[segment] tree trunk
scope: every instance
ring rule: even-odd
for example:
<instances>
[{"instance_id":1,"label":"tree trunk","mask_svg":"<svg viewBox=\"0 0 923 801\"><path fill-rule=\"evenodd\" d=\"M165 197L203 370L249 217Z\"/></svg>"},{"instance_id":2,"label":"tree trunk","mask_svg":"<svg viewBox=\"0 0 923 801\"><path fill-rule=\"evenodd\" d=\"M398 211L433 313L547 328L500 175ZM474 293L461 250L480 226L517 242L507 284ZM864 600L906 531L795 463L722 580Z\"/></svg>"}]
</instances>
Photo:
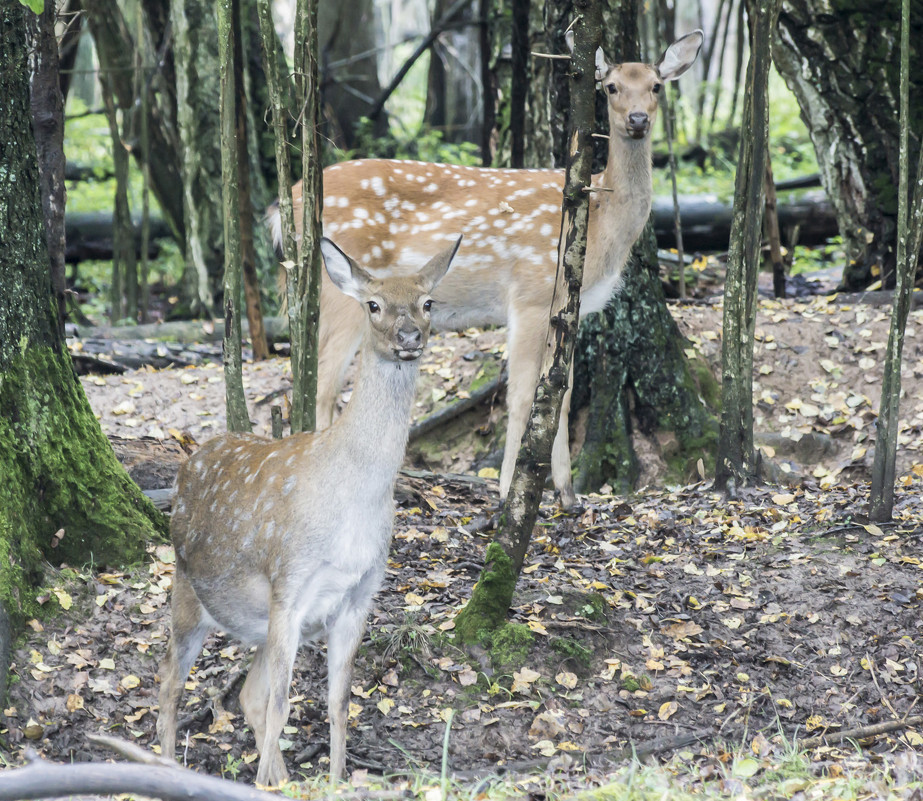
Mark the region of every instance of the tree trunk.
<instances>
[{"instance_id":1,"label":"tree trunk","mask_svg":"<svg viewBox=\"0 0 923 801\"><path fill-rule=\"evenodd\" d=\"M578 14L575 26L575 47L571 63L570 113L572 132L563 201L563 215L556 302L551 311L544 359L529 421L523 437L508 496L504 504L496 537L488 548L486 565L468 603L456 619L456 633L461 641L471 643L481 640L485 632L498 628L506 618L533 529L550 465L552 446L556 434L562 401L567 390L579 320L579 305L589 217L589 187L592 173L592 133L594 125L595 53L601 38L601 17L599 0L576 0L575 5Z\"/></svg>"},{"instance_id":2,"label":"tree trunk","mask_svg":"<svg viewBox=\"0 0 923 801\"><path fill-rule=\"evenodd\" d=\"M214 4L200 0L172 0L171 15L174 34L174 54L176 65L178 130L181 143L183 187L183 212L186 232L185 267L183 278L184 297L189 313L195 316L210 316L213 309L220 305L224 264L223 253L224 246L221 189L220 123L217 99L220 93L218 62L218 43Z\"/></svg>"},{"instance_id":3,"label":"tree trunk","mask_svg":"<svg viewBox=\"0 0 923 801\"><path fill-rule=\"evenodd\" d=\"M911 203L907 193L910 181L908 151L909 129L909 108L908 85L910 52L909 35L910 1L903 0L902 5L900 86L899 203L897 239L897 278L888 345L885 360L869 506L869 518L875 522L884 522L892 519L901 387L901 364L904 336L913 288L913 278L923 233L923 148L916 172L916 186Z\"/></svg>"},{"instance_id":4,"label":"tree trunk","mask_svg":"<svg viewBox=\"0 0 923 801\"><path fill-rule=\"evenodd\" d=\"M477 29L474 23L476 11L474 1L455 13L451 21L452 29L444 31L434 43L431 49L424 120L427 127L440 131L445 142L476 142L480 136L481 115L478 108L474 82L470 78L478 69L478 52ZM438 0L431 16L433 23L440 21L450 4L449 0Z\"/></svg>"},{"instance_id":5,"label":"tree trunk","mask_svg":"<svg viewBox=\"0 0 923 801\"><path fill-rule=\"evenodd\" d=\"M327 136L336 147L347 149L355 147L357 126L363 116L368 116L382 89L378 74L375 10L373 0L351 0L351 2L323 2L318 4L318 57L322 64L322 86ZM378 115L373 125L372 136L383 136L387 131L387 115Z\"/></svg>"},{"instance_id":6,"label":"tree trunk","mask_svg":"<svg viewBox=\"0 0 923 801\"><path fill-rule=\"evenodd\" d=\"M689 362L684 354L685 342L665 304L652 226L647 226L637 242L627 263L622 286L601 313L588 315L582 322L575 363L574 390L571 406L571 420L585 419L584 447L575 461L575 488L581 492L595 491L606 484L623 493L633 489L644 469L636 449L638 435L654 444L673 481L685 482L697 477L699 458L710 469L717 437L717 423L710 409L714 408L716 382L704 362ZM624 61L640 60L638 26L639 2L608 3L604 11L604 51ZM597 131L608 134L608 120L604 98L597 93ZM606 157L606 139L600 139L597 148L597 165ZM667 215L672 225L672 208Z\"/></svg>"},{"instance_id":7,"label":"tree trunk","mask_svg":"<svg viewBox=\"0 0 923 801\"><path fill-rule=\"evenodd\" d=\"M735 189L734 209L724 299L722 354L722 411L715 476L716 488L735 498L738 488L754 481L758 476L753 441L753 341L755 324L761 226L765 203L765 183L768 143L768 77L771 66L771 36L781 0L758 0L750 6L750 57L744 101L742 131Z\"/></svg>"},{"instance_id":8,"label":"tree trunk","mask_svg":"<svg viewBox=\"0 0 923 801\"><path fill-rule=\"evenodd\" d=\"M898 166L899 75L898 58L900 0L861 0L847 4L831 4L825 0L785 0L778 22L774 46L774 63L797 99L813 142L825 189L836 209L840 232L846 247L846 266L841 283L844 289L859 290L880 278L886 286L893 286L895 273ZM923 57L911 60L910 84L911 120L923 119ZM912 0L910 41L923 42L923 1ZM913 164L920 149L923 129L918 122L911 126L910 157Z\"/></svg>"},{"instance_id":9,"label":"tree trunk","mask_svg":"<svg viewBox=\"0 0 923 801\"><path fill-rule=\"evenodd\" d=\"M92 559L96 565L117 564L142 558L149 538L165 534L166 523L117 462L87 402L59 332L48 267L48 254L44 236L35 143L30 126L29 85L25 38L27 11L17 0L0 0L0 91L4 105L0 127L0 257L0 375L0 531L0 598L6 614L0 614L0 638L7 615L15 626L38 611L34 590L40 580L43 560L81 565Z\"/></svg>"},{"instance_id":10,"label":"tree trunk","mask_svg":"<svg viewBox=\"0 0 923 801\"><path fill-rule=\"evenodd\" d=\"M31 108L33 128L37 147L45 230L52 287L57 307L59 333L63 335L66 308L65 235L65 158L63 150L64 128L64 102L59 82L58 47L55 32L56 3L48 2L40 15L34 17L30 26L32 62Z\"/></svg>"},{"instance_id":11,"label":"tree trunk","mask_svg":"<svg viewBox=\"0 0 923 801\"><path fill-rule=\"evenodd\" d=\"M250 432L251 426L242 382L241 325L241 282L242 276L241 249L240 154L238 132L238 106L244 99L237 91L236 81L238 49L236 43L240 30L240 0L219 0L217 7L218 50L221 80L220 88L221 158L223 214L224 224L224 305L225 335L223 341L223 355L226 390L227 430Z\"/></svg>"},{"instance_id":12,"label":"tree trunk","mask_svg":"<svg viewBox=\"0 0 923 801\"><path fill-rule=\"evenodd\" d=\"M86 0L85 6L90 27L97 49L101 68L109 70L117 103L121 109L131 109L134 102L133 70L135 61L134 42L116 0ZM168 115L158 104L152 102L149 121L150 147L148 159L151 169L151 185L166 220L180 242L185 240L179 146L175 131L170 127ZM143 157L140 148L134 148L133 154L137 160Z\"/></svg>"},{"instance_id":13,"label":"tree trunk","mask_svg":"<svg viewBox=\"0 0 923 801\"><path fill-rule=\"evenodd\" d=\"M318 0L298 0L296 14L296 71L299 77L295 83L302 108L301 133L303 179L302 190L302 237L300 243L300 257L294 270L294 306L289 307L290 327L292 331L292 364L293 382L291 424L291 432L312 431L316 428L316 399L318 368L318 331L321 282L321 257L319 244L322 233L323 196L322 169L318 137L320 118L318 5Z\"/></svg>"}]
</instances>

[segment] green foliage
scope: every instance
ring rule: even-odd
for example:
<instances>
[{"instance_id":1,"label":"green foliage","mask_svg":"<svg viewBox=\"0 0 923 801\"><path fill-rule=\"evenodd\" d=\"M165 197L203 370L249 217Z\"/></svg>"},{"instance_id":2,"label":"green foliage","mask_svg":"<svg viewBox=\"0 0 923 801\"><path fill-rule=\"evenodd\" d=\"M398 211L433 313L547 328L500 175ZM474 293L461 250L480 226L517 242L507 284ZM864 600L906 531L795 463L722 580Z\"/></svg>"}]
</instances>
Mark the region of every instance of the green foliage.
<instances>
[{"instance_id":1,"label":"green foliage","mask_svg":"<svg viewBox=\"0 0 923 801\"><path fill-rule=\"evenodd\" d=\"M328 156L331 162L335 162L357 158L391 158L473 166L481 164L478 146L470 142L454 143L445 142L442 131L431 129L391 131L386 136L374 136L374 122L364 117L357 127L356 147L348 151L335 150Z\"/></svg>"},{"instance_id":2,"label":"green foliage","mask_svg":"<svg viewBox=\"0 0 923 801\"><path fill-rule=\"evenodd\" d=\"M20 0L21 4L26 7L32 10L36 14L41 14L44 9L44 0Z\"/></svg>"}]
</instances>

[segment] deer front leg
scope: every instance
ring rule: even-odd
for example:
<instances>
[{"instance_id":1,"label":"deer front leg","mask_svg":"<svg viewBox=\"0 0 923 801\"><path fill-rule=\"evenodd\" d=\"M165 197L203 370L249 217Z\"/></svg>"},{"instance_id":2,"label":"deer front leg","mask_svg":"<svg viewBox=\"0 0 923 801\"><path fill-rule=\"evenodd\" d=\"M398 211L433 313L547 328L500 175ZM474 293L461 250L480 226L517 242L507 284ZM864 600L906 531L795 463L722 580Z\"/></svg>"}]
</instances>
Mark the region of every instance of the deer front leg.
<instances>
[{"instance_id":1,"label":"deer front leg","mask_svg":"<svg viewBox=\"0 0 923 801\"><path fill-rule=\"evenodd\" d=\"M156 728L162 756L173 758L175 750L177 706L188 674L211 627L207 621L204 611L189 582L180 572L175 576L171 600L172 617L170 641L165 658L159 670L161 685L159 696L159 710Z\"/></svg>"},{"instance_id":2,"label":"deer front leg","mask_svg":"<svg viewBox=\"0 0 923 801\"><path fill-rule=\"evenodd\" d=\"M329 629L327 651L328 679L328 713L330 721L330 780L340 779L345 775L346 733L352 671L355 656L362 639L368 612L365 606L361 608L351 607L344 610Z\"/></svg>"},{"instance_id":3,"label":"deer front leg","mask_svg":"<svg viewBox=\"0 0 923 801\"><path fill-rule=\"evenodd\" d=\"M256 782L264 786L279 786L289 779L279 744L279 739L290 712L289 695L294 661L300 638L299 622L293 619L292 610L275 606L270 611L269 628L266 642L257 650L265 652L261 659L253 659L258 673L248 677L248 685L254 680L246 700L251 707L248 719L259 721L259 714L252 709L253 705L265 694L265 708L262 737L257 739L260 758Z\"/></svg>"}]
</instances>

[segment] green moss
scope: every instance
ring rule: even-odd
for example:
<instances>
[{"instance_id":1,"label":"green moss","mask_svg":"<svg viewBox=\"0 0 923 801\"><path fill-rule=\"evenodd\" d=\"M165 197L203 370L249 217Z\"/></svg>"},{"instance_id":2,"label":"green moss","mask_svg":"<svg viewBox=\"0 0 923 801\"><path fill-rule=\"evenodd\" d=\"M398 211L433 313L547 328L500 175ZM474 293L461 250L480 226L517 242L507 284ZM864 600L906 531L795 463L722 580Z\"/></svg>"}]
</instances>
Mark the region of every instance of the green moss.
<instances>
[{"instance_id":1,"label":"green moss","mask_svg":"<svg viewBox=\"0 0 923 801\"><path fill-rule=\"evenodd\" d=\"M493 541L487 548L485 558L485 566L468 602L455 619L455 629L457 641L467 644L482 643L504 623L515 590L516 575L510 558L499 543Z\"/></svg>"},{"instance_id":2,"label":"green moss","mask_svg":"<svg viewBox=\"0 0 923 801\"><path fill-rule=\"evenodd\" d=\"M565 658L572 661L575 665L586 671L590 670L592 665L592 650L588 648L573 638L563 637L552 638L549 642L551 649Z\"/></svg>"},{"instance_id":3,"label":"green moss","mask_svg":"<svg viewBox=\"0 0 923 801\"><path fill-rule=\"evenodd\" d=\"M149 539L166 536L167 522L131 480L118 463L91 410L66 353L55 353L51 348L33 347L21 350L0 375L0 527L0 595L15 623L33 612L32 596L41 576L41 562L80 564L126 564L142 558Z\"/></svg>"},{"instance_id":4,"label":"green moss","mask_svg":"<svg viewBox=\"0 0 923 801\"><path fill-rule=\"evenodd\" d=\"M534 634L526 625L508 622L490 634L489 651L492 665L496 671L505 671L520 668L526 664L534 643Z\"/></svg>"},{"instance_id":5,"label":"green moss","mask_svg":"<svg viewBox=\"0 0 923 801\"><path fill-rule=\"evenodd\" d=\"M590 592L582 595L579 606L574 611L575 614L594 622L603 623L607 621L609 605L603 595L597 592Z\"/></svg>"}]
</instances>

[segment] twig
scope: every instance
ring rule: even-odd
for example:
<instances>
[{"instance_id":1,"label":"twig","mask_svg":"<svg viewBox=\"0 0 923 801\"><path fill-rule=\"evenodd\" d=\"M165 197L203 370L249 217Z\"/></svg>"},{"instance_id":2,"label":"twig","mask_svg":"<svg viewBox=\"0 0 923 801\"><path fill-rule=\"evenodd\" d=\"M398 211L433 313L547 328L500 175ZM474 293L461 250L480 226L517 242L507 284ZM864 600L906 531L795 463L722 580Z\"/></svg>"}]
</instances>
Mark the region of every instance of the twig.
<instances>
[{"instance_id":1,"label":"twig","mask_svg":"<svg viewBox=\"0 0 923 801\"><path fill-rule=\"evenodd\" d=\"M863 739L909 728L923 725L923 716L915 716L897 720L850 729L827 733L802 740L798 744L801 749L806 749L815 747L825 744L841 742L847 739Z\"/></svg>"},{"instance_id":2,"label":"twig","mask_svg":"<svg viewBox=\"0 0 923 801\"><path fill-rule=\"evenodd\" d=\"M869 671L870 673L876 688L882 701L891 713L895 720L899 720L900 718L890 702L882 691L878 682L873 661L867 651L866 653L866 660L869 665Z\"/></svg>"},{"instance_id":3,"label":"twig","mask_svg":"<svg viewBox=\"0 0 923 801\"><path fill-rule=\"evenodd\" d=\"M224 686L217 695L211 698L208 703L198 710L195 714L187 716L179 720L177 724L177 731L182 731L190 726L194 723L203 721L210 714L214 717L216 705L222 704L235 687L246 675L243 670L239 670L235 674L230 677Z\"/></svg>"},{"instance_id":4,"label":"twig","mask_svg":"<svg viewBox=\"0 0 923 801\"><path fill-rule=\"evenodd\" d=\"M571 56L564 54L550 54L533 51L530 51L530 55L537 58L543 58L557 60L570 60Z\"/></svg>"},{"instance_id":5,"label":"twig","mask_svg":"<svg viewBox=\"0 0 923 801\"><path fill-rule=\"evenodd\" d=\"M156 754L133 743L113 736L98 734L88 734L87 739L93 743L110 750L132 762L148 765L158 765L164 767L179 767L175 761Z\"/></svg>"}]
</instances>

